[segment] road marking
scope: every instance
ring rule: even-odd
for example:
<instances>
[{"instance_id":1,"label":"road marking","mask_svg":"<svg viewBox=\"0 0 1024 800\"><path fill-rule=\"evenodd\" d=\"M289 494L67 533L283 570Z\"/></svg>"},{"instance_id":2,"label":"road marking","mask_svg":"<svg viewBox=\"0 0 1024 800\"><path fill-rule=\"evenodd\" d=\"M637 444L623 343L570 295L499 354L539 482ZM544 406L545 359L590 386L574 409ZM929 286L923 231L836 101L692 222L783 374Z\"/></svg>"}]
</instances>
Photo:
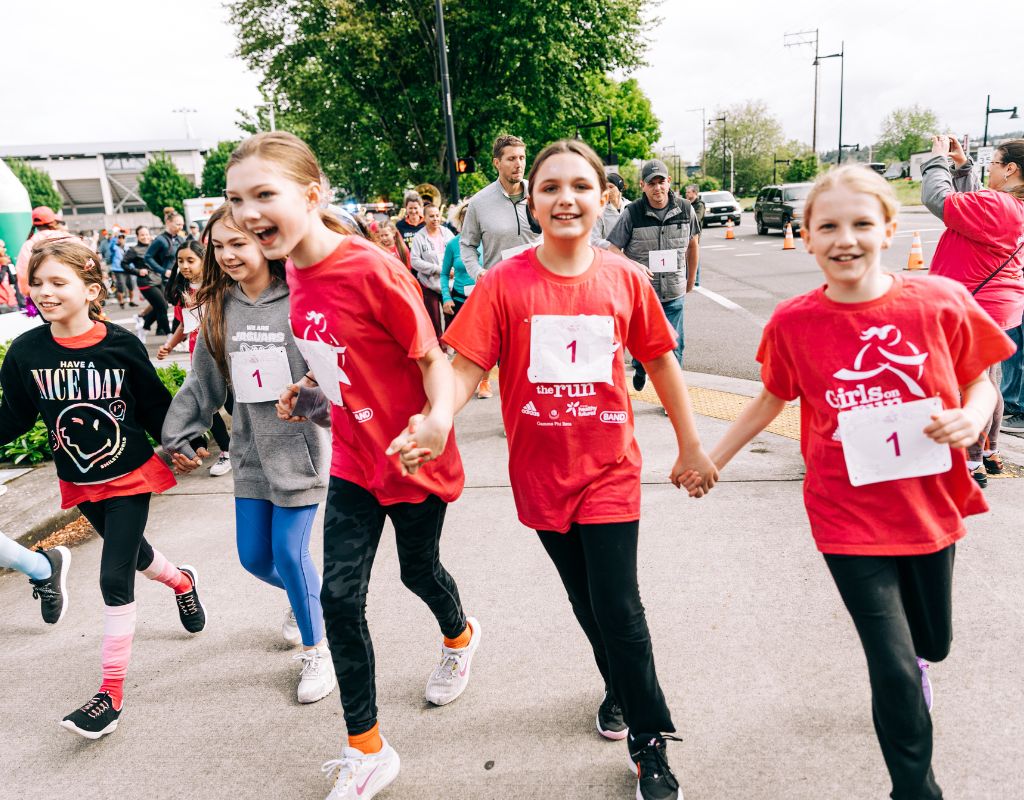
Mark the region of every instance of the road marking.
<instances>
[{"instance_id":1,"label":"road marking","mask_svg":"<svg viewBox=\"0 0 1024 800\"><path fill-rule=\"evenodd\" d=\"M764 328L766 323L746 309L725 297L698 285L694 290L716 303L729 310L739 314L753 322L761 328Z\"/></svg>"},{"instance_id":2,"label":"road marking","mask_svg":"<svg viewBox=\"0 0 1024 800\"><path fill-rule=\"evenodd\" d=\"M736 254L736 257L744 257L759 256L762 254L758 252L754 252L752 253L740 253Z\"/></svg>"},{"instance_id":3,"label":"road marking","mask_svg":"<svg viewBox=\"0 0 1024 800\"><path fill-rule=\"evenodd\" d=\"M729 245L701 245L701 250L729 249Z\"/></svg>"}]
</instances>

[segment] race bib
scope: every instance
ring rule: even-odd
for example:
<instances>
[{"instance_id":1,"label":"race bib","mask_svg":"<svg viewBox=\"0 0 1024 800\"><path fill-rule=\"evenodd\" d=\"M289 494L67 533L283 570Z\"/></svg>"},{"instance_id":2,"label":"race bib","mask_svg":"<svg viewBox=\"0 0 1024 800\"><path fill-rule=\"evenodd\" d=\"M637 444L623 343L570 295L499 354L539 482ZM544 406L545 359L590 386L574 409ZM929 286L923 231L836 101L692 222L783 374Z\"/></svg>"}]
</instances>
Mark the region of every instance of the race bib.
<instances>
[{"instance_id":1,"label":"race bib","mask_svg":"<svg viewBox=\"0 0 1024 800\"><path fill-rule=\"evenodd\" d=\"M551 315L535 315L531 321L531 341L528 379L534 383L585 383L600 382L612 384L613 357L618 345L614 340L614 319L610 316L584 315L571 316Z\"/></svg>"},{"instance_id":2,"label":"race bib","mask_svg":"<svg viewBox=\"0 0 1024 800\"><path fill-rule=\"evenodd\" d=\"M534 242L521 245L505 249L501 251L501 259L506 260L514 256L540 245L543 241L543 236Z\"/></svg>"},{"instance_id":3,"label":"race bib","mask_svg":"<svg viewBox=\"0 0 1024 800\"><path fill-rule=\"evenodd\" d=\"M182 307L182 321L184 333L188 335L199 328L201 321L201 311L199 307Z\"/></svg>"},{"instance_id":4,"label":"race bib","mask_svg":"<svg viewBox=\"0 0 1024 800\"><path fill-rule=\"evenodd\" d=\"M324 395L334 404L338 406L344 406L339 383L338 352L334 347L324 342L313 340L301 339L296 337L295 342Z\"/></svg>"},{"instance_id":5,"label":"race bib","mask_svg":"<svg viewBox=\"0 0 1024 800\"><path fill-rule=\"evenodd\" d=\"M655 250L649 253L649 267L650 271L655 273L664 272L675 272L678 268L678 251L673 249Z\"/></svg>"},{"instance_id":6,"label":"race bib","mask_svg":"<svg viewBox=\"0 0 1024 800\"><path fill-rule=\"evenodd\" d=\"M471 294L474 288L475 288L475 284L470 284L463 287L464 296L468 298Z\"/></svg>"},{"instance_id":7,"label":"race bib","mask_svg":"<svg viewBox=\"0 0 1024 800\"><path fill-rule=\"evenodd\" d=\"M942 410L941 398L933 397L901 404L849 410L838 414L838 425L849 478L853 487L907 478L941 474L951 469L952 461L950 446L936 443L922 432L931 422L931 415Z\"/></svg>"},{"instance_id":8,"label":"race bib","mask_svg":"<svg viewBox=\"0 0 1024 800\"><path fill-rule=\"evenodd\" d=\"M231 375L236 400L241 403L256 403L277 401L283 389L293 382L287 353L284 347L274 347L266 349L231 352Z\"/></svg>"}]
</instances>

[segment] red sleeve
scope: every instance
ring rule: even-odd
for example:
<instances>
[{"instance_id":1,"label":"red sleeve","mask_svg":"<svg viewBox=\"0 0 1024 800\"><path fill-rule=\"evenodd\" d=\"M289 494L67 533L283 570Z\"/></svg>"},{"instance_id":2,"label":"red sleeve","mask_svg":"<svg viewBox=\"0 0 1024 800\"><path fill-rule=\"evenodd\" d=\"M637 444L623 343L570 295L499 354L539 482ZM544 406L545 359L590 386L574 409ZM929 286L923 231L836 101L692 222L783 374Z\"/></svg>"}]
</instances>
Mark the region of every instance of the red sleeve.
<instances>
[{"instance_id":1,"label":"red sleeve","mask_svg":"<svg viewBox=\"0 0 1024 800\"><path fill-rule=\"evenodd\" d=\"M993 239L998 240L1006 239L1001 244L1016 244L1020 229L1020 217L1008 203L1020 203L1013 197L1001 192L982 190L983 191L949 194L945 199L943 209L943 222L950 228L973 240L991 243Z\"/></svg>"},{"instance_id":2,"label":"red sleeve","mask_svg":"<svg viewBox=\"0 0 1024 800\"><path fill-rule=\"evenodd\" d=\"M173 318L178 321L183 323L183 315L182 308L180 304L176 304L173 308Z\"/></svg>"},{"instance_id":3,"label":"red sleeve","mask_svg":"<svg viewBox=\"0 0 1024 800\"><path fill-rule=\"evenodd\" d=\"M625 345L631 354L642 363L651 361L674 349L677 341L677 333L669 323L653 288L644 275L641 280L639 275L630 277L633 283L636 300L630 317Z\"/></svg>"},{"instance_id":4,"label":"red sleeve","mask_svg":"<svg viewBox=\"0 0 1024 800\"><path fill-rule=\"evenodd\" d=\"M756 358L761 365L761 376L764 387L773 395L787 401L795 400L800 394L798 380L794 370L794 365L787 352L777 320L773 317L764 330Z\"/></svg>"},{"instance_id":5,"label":"red sleeve","mask_svg":"<svg viewBox=\"0 0 1024 800\"><path fill-rule=\"evenodd\" d=\"M443 336L443 341L484 370L489 370L498 362L501 350L501 312L496 291L497 275L491 275L478 280L471 294Z\"/></svg>"},{"instance_id":6,"label":"red sleeve","mask_svg":"<svg viewBox=\"0 0 1024 800\"><path fill-rule=\"evenodd\" d=\"M375 318L406 351L410 359L420 359L439 344L424 303L422 292L417 281L407 272L385 263L374 273L379 278L374 289L373 301Z\"/></svg>"},{"instance_id":7,"label":"red sleeve","mask_svg":"<svg viewBox=\"0 0 1024 800\"><path fill-rule=\"evenodd\" d=\"M1015 344L995 323L961 284L953 287L961 304L951 330L946 331L950 352L958 384L963 385L977 378L993 364L1006 360L1017 350Z\"/></svg>"}]
</instances>

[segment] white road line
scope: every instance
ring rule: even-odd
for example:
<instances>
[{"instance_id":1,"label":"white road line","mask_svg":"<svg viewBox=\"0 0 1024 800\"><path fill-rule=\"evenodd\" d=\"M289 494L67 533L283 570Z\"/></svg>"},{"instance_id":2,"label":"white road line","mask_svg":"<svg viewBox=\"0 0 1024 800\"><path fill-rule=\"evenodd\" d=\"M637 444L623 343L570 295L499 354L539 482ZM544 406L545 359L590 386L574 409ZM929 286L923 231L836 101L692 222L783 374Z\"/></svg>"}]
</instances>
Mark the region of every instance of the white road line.
<instances>
[{"instance_id":1,"label":"white road line","mask_svg":"<svg viewBox=\"0 0 1024 800\"><path fill-rule=\"evenodd\" d=\"M754 252L752 253L739 253L734 257L744 257L759 256L762 254L758 252Z\"/></svg>"},{"instance_id":2,"label":"white road line","mask_svg":"<svg viewBox=\"0 0 1024 800\"><path fill-rule=\"evenodd\" d=\"M766 323L758 318L746 309L725 297L703 287L697 286L694 290L716 303L731 311L735 312L745 317L753 322L763 329Z\"/></svg>"},{"instance_id":3,"label":"white road line","mask_svg":"<svg viewBox=\"0 0 1024 800\"><path fill-rule=\"evenodd\" d=\"M729 249L729 245L701 245L700 249L703 250Z\"/></svg>"}]
</instances>

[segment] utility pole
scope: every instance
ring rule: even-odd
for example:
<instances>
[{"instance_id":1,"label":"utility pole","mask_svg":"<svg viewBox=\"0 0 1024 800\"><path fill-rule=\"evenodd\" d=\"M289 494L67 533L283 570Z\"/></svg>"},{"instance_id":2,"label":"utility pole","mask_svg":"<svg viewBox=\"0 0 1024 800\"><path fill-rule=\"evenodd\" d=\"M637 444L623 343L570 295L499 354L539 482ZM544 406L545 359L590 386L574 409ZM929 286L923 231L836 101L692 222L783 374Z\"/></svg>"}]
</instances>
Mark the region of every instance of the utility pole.
<instances>
[{"instance_id":1,"label":"utility pole","mask_svg":"<svg viewBox=\"0 0 1024 800\"><path fill-rule=\"evenodd\" d=\"M814 88L812 122L812 152L817 153L816 148L819 90L819 29L784 34L784 47L790 47L814 44L815 56L813 63L815 69L814 78Z\"/></svg>"},{"instance_id":2,"label":"utility pole","mask_svg":"<svg viewBox=\"0 0 1024 800\"><path fill-rule=\"evenodd\" d=\"M840 52L816 57L815 62L816 64L822 60L833 58L839 58L841 63L840 82L839 115L839 129L838 142L837 165L842 164L842 153L843 149L842 136L843 110L844 77L845 65L845 43L843 40Z\"/></svg>"},{"instance_id":3,"label":"utility pole","mask_svg":"<svg viewBox=\"0 0 1024 800\"><path fill-rule=\"evenodd\" d=\"M702 137L701 166L701 171L702 175L706 175L706 128L707 124L706 119L706 108L704 107L687 109L688 114L700 111L702 115L702 125L701 123Z\"/></svg>"},{"instance_id":4,"label":"utility pole","mask_svg":"<svg viewBox=\"0 0 1024 800\"><path fill-rule=\"evenodd\" d=\"M451 205L457 204L460 199L458 182L456 145L452 112L452 105L448 69L442 0L435 0L437 46L443 97L443 112L445 121L450 188L449 195L449 201Z\"/></svg>"}]
</instances>

